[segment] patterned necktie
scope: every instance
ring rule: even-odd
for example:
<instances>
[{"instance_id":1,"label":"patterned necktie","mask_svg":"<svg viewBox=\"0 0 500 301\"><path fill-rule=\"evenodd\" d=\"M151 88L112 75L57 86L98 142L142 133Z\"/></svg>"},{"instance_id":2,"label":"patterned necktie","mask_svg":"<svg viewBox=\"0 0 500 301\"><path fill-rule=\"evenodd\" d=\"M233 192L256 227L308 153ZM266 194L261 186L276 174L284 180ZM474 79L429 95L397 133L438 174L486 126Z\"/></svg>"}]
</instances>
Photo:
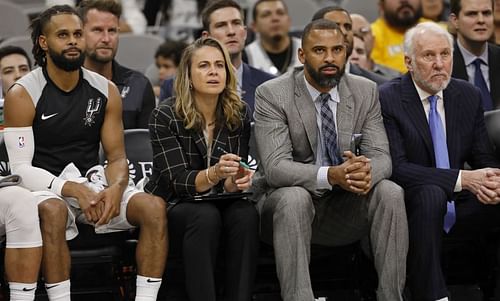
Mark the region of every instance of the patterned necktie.
<instances>
[{"instance_id":1,"label":"patterned necktie","mask_svg":"<svg viewBox=\"0 0 500 301\"><path fill-rule=\"evenodd\" d=\"M450 168L448 152L446 138L444 128L439 114L436 107L438 97L436 95L428 96L428 99L430 104L429 119L429 126L432 138L434 150L436 165L437 168L449 169ZM452 200L447 203L447 212L444 219L444 230L448 233L454 224L456 219L454 201Z\"/></svg>"},{"instance_id":2,"label":"patterned necktie","mask_svg":"<svg viewBox=\"0 0 500 301\"><path fill-rule=\"evenodd\" d=\"M324 147L326 154L326 159L330 162L327 162L333 166L339 164L340 160L338 155L337 136L333 113L328 104L328 100L330 99L330 94L326 93L321 93L318 98L321 103L321 120L323 139L324 143Z\"/></svg>"},{"instance_id":3,"label":"patterned necktie","mask_svg":"<svg viewBox=\"0 0 500 301\"><path fill-rule=\"evenodd\" d=\"M492 99L485 80L481 71L481 65L483 62L481 59L477 58L477 59L473 61L474 67L475 65L474 81L474 85L480 89L483 108L486 112L493 109L493 104Z\"/></svg>"}]
</instances>

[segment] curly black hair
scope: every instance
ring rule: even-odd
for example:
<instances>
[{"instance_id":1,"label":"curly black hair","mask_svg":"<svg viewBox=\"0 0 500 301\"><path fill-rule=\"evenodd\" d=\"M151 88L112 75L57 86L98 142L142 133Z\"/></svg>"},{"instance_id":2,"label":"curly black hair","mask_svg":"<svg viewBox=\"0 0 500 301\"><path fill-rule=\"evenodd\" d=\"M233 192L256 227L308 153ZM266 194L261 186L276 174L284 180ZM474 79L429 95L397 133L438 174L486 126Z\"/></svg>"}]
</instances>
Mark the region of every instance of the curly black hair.
<instances>
[{"instance_id":1,"label":"curly black hair","mask_svg":"<svg viewBox=\"0 0 500 301\"><path fill-rule=\"evenodd\" d=\"M36 65L41 66L45 66L46 60L45 58L46 54L44 50L40 46L38 41L40 36L44 34L44 31L47 25L50 21L52 16L63 14L72 14L77 16L81 19L79 15L75 9L68 5L56 5L49 8L44 11L36 18L31 22L30 29L32 30L31 37L33 44L32 53L35 60Z\"/></svg>"}]
</instances>

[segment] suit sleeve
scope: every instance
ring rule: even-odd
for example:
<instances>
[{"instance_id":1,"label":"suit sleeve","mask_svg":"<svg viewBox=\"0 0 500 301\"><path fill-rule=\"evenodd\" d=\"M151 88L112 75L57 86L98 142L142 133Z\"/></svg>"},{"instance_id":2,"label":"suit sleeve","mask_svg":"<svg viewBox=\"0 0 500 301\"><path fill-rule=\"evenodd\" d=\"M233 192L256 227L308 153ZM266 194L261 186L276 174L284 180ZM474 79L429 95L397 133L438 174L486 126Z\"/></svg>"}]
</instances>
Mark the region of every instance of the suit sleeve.
<instances>
[{"instance_id":1,"label":"suit sleeve","mask_svg":"<svg viewBox=\"0 0 500 301\"><path fill-rule=\"evenodd\" d=\"M383 122L380 105L377 89L374 85L369 97L370 103L369 101L370 106L364 120L357 120L363 124L361 131L362 137L360 146L361 154L371 159L372 173L372 182L374 185L383 179L389 178L391 176L392 166L389 148L389 144Z\"/></svg>"},{"instance_id":2,"label":"suit sleeve","mask_svg":"<svg viewBox=\"0 0 500 301\"><path fill-rule=\"evenodd\" d=\"M285 107L290 100L285 98L294 97L293 93L282 91L283 93L274 92L266 86L261 86L257 88L255 98L256 102L255 113L255 129L257 149L261 162L259 167L263 169L266 180L269 186L277 188L281 187L300 186L313 193L317 188L317 174L319 167L313 164L299 162L294 160L292 152L293 147L289 132L289 122L285 111ZM304 135L304 143L307 143L306 138Z\"/></svg>"},{"instance_id":3,"label":"suit sleeve","mask_svg":"<svg viewBox=\"0 0 500 301\"><path fill-rule=\"evenodd\" d=\"M150 133L153 152L153 165L155 169L159 171L163 179L166 179L166 183L161 183L174 191L177 196L196 195L195 180L196 176L199 170L192 170L187 158L186 153L179 140L180 138L179 125L176 121L171 110L166 106L161 106L154 109L151 117L149 129Z\"/></svg>"},{"instance_id":4,"label":"suit sleeve","mask_svg":"<svg viewBox=\"0 0 500 301\"><path fill-rule=\"evenodd\" d=\"M146 84L144 89L142 105L141 111L138 117L137 123L137 127L140 128L148 128L148 124L151 113L154 108L156 103L153 89L151 83L147 79Z\"/></svg>"}]
</instances>

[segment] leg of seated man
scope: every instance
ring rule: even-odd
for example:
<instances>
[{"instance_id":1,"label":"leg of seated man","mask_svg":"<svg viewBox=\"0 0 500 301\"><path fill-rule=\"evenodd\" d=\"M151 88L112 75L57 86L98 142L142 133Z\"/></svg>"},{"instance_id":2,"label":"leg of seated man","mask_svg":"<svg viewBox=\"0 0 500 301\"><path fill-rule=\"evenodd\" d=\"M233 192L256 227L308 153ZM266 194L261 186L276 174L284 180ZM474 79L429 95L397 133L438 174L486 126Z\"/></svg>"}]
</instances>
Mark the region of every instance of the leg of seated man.
<instances>
[{"instance_id":1,"label":"leg of seated man","mask_svg":"<svg viewBox=\"0 0 500 301\"><path fill-rule=\"evenodd\" d=\"M447 198L443 189L436 185L425 185L406 190L406 207L408 219L409 233L409 242L410 246L408 256L408 279L412 300L438 300L447 296L447 289L443 273L441 267L442 245L444 216L446 213L447 203Z\"/></svg>"},{"instance_id":2,"label":"leg of seated man","mask_svg":"<svg viewBox=\"0 0 500 301\"><path fill-rule=\"evenodd\" d=\"M47 293L50 301L63 301L70 300L70 255L68 246L66 240L66 228L68 216L68 209L66 203L60 199L51 198L43 201L38 205L43 242L43 251L42 270L45 280Z\"/></svg>"},{"instance_id":3,"label":"leg of seated man","mask_svg":"<svg viewBox=\"0 0 500 301\"><path fill-rule=\"evenodd\" d=\"M367 196L359 195L339 189L335 189L319 198L314 200L316 211L316 217L313 227L313 243L322 245L333 246L346 245L357 241L369 235L374 254L375 264L379 279L379 286L377 292L377 301L402 301L401 297L404 286L406 274L406 257L408 246L408 237L406 216L404 202L404 196L402 188L388 180L383 180L375 185Z\"/></svg>"},{"instance_id":4,"label":"leg of seated man","mask_svg":"<svg viewBox=\"0 0 500 301\"><path fill-rule=\"evenodd\" d=\"M402 295L406 278L406 258L408 250L408 230L407 219L404 200L404 193L402 188L389 180L383 180L374 186L369 196L368 218L370 223L370 237L376 270L378 275L379 283L377 291L377 300L381 301L385 300L390 301L402 300Z\"/></svg>"},{"instance_id":5,"label":"leg of seated man","mask_svg":"<svg viewBox=\"0 0 500 301\"><path fill-rule=\"evenodd\" d=\"M132 196L127 206L127 219L129 223L140 228L140 233L139 240L136 252L136 259L138 267L137 288L136 301L156 300L157 295L161 282L167 256L167 237L166 208L164 200L158 197L145 193L137 193Z\"/></svg>"},{"instance_id":6,"label":"leg of seated man","mask_svg":"<svg viewBox=\"0 0 500 301\"><path fill-rule=\"evenodd\" d=\"M2 188L0 201L1 223L5 225L5 230L7 241L7 245L5 253L5 265L6 277L9 283L11 301L34 300L42 253L42 240L39 226L38 225L38 213L35 199L31 192L20 187L14 186Z\"/></svg>"},{"instance_id":7,"label":"leg of seated man","mask_svg":"<svg viewBox=\"0 0 500 301\"><path fill-rule=\"evenodd\" d=\"M314 300L309 273L310 246L312 231L312 225L314 217L314 208L310 193L301 187L283 187L275 190L265 199L260 202L264 202L258 205L261 217L262 233L264 240L269 242L266 235L272 233L273 236L272 241L274 248L278 278L280 282L282 299L285 301L301 301L306 300L310 301Z\"/></svg>"}]
</instances>

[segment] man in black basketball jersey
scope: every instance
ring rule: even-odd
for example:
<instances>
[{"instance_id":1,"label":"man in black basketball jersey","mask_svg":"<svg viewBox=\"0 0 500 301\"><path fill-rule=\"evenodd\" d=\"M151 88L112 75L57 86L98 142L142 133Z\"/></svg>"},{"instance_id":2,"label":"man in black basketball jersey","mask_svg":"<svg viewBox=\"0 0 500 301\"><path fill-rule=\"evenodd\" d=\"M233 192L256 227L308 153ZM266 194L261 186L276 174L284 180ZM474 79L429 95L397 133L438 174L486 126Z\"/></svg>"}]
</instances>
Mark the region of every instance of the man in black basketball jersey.
<instances>
[{"instance_id":1,"label":"man in black basketball jersey","mask_svg":"<svg viewBox=\"0 0 500 301\"><path fill-rule=\"evenodd\" d=\"M136 300L155 300L161 281L167 254L165 204L162 199L139 191L128 185L128 169L124 147L121 98L115 85L100 75L83 68L85 42L83 37L82 20L70 6L54 6L43 12L32 24L32 36L36 63L42 67L31 72L16 83L7 94L5 101L5 139L12 170L23 177L23 185L35 193L37 197L43 240L43 271L49 300L70 300L70 257L66 241L77 235L74 220L96 225L96 232L106 232L124 230L135 226L140 227L140 236L136 254L138 269ZM78 171L82 174L98 163L99 142L103 145L108 161L105 171L98 168L97 182L92 184L85 178L68 175Z\"/></svg>"}]
</instances>

